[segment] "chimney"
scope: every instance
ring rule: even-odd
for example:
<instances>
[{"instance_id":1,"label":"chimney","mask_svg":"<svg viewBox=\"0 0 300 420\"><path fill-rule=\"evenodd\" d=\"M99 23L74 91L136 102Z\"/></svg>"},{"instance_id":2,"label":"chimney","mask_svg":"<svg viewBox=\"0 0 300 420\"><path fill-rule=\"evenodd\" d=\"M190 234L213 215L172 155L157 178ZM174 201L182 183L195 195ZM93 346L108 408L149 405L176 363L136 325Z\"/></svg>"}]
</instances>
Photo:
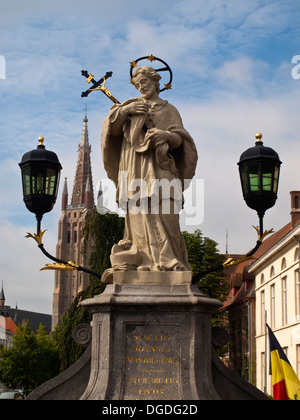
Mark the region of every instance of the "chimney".
<instances>
[{"instance_id":1,"label":"chimney","mask_svg":"<svg viewBox=\"0 0 300 420\"><path fill-rule=\"evenodd\" d=\"M300 191L292 191L290 192L291 198L291 216L292 228L293 228L298 224L300 223Z\"/></svg>"}]
</instances>

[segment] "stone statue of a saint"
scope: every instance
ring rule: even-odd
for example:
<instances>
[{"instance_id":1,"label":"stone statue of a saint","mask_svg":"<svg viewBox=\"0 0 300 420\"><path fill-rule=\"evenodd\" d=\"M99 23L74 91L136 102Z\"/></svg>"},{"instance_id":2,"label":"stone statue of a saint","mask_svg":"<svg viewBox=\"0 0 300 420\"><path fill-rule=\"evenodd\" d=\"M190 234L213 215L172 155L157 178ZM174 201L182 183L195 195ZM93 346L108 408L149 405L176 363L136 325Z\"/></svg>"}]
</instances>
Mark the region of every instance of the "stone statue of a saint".
<instances>
[{"instance_id":1,"label":"stone statue of a saint","mask_svg":"<svg viewBox=\"0 0 300 420\"><path fill-rule=\"evenodd\" d=\"M117 202L125 211L125 225L124 240L113 247L111 258L113 270L170 271L192 271L189 264L186 245L180 230L179 219L179 211L183 204L183 191L194 176L197 160L197 151L193 140L183 126L181 118L176 108L159 97L160 88L159 84L160 76L152 67L138 67L133 71L132 84L141 92L141 97L134 98L113 106L103 124L101 139L101 143L104 166L108 176L115 183L117 190Z\"/></svg>"}]
</instances>

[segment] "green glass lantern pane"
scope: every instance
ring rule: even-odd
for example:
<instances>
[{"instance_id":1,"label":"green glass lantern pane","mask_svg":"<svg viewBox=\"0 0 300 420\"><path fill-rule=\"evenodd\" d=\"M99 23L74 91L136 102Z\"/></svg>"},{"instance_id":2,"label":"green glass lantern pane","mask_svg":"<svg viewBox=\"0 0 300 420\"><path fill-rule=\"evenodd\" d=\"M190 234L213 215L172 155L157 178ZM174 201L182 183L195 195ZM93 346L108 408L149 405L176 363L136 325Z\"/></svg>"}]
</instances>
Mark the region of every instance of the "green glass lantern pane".
<instances>
[{"instance_id":1,"label":"green glass lantern pane","mask_svg":"<svg viewBox=\"0 0 300 420\"><path fill-rule=\"evenodd\" d=\"M32 175L32 194L44 194L44 179L43 172L41 171L39 171Z\"/></svg>"},{"instance_id":2,"label":"green glass lantern pane","mask_svg":"<svg viewBox=\"0 0 300 420\"><path fill-rule=\"evenodd\" d=\"M259 177L257 173L249 173L250 189L252 191L258 191L259 189Z\"/></svg>"},{"instance_id":3,"label":"green glass lantern pane","mask_svg":"<svg viewBox=\"0 0 300 420\"><path fill-rule=\"evenodd\" d=\"M49 168L47 168L45 183L45 194L52 195L56 194L55 193L56 177L56 173L55 169Z\"/></svg>"},{"instance_id":4,"label":"green glass lantern pane","mask_svg":"<svg viewBox=\"0 0 300 420\"><path fill-rule=\"evenodd\" d=\"M273 192L276 194L277 194L278 187L279 171L279 167L275 167L274 176Z\"/></svg>"},{"instance_id":5,"label":"green glass lantern pane","mask_svg":"<svg viewBox=\"0 0 300 420\"><path fill-rule=\"evenodd\" d=\"M272 191L272 173L263 173L262 176L262 189L265 191Z\"/></svg>"},{"instance_id":6,"label":"green glass lantern pane","mask_svg":"<svg viewBox=\"0 0 300 420\"><path fill-rule=\"evenodd\" d=\"M24 168L22 172L23 188L24 197L30 195L31 191L30 184L30 168Z\"/></svg>"},{"instance_id":7,"label":"green glass lantern pane","mask_svg":"<svg viewBox=\"0 0 300 420\"><path fill-rule=\"evenodd\" d=\"M244 166L241 170L240 175L241 173L241 179L243 194L247 194L249 192L248 183L247 168L245 167Z\"/></svg>"}]
</instances>

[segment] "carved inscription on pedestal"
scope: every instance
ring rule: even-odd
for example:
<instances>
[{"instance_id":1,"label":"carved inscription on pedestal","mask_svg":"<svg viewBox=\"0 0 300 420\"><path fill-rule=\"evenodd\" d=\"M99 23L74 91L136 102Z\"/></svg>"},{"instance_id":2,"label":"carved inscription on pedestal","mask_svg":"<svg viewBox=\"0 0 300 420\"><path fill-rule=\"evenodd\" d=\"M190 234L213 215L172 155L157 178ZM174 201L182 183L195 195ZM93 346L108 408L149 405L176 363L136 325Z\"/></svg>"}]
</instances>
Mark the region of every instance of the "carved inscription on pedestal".
<instances>
[{"instance_id":1,"label":"carved inscription on pedestal","mask_svg":"<svg viewBox=\"0 0 300 420\"><path fill-rule=\"evenodd\" d=\"M178 324L174 325L159 325L155 324L131 325L126 324L125 351L123 363L124 380L123 381L123 399L136 400L161 400L180 399L180 337Z\"/></svg>"}]
</instances>

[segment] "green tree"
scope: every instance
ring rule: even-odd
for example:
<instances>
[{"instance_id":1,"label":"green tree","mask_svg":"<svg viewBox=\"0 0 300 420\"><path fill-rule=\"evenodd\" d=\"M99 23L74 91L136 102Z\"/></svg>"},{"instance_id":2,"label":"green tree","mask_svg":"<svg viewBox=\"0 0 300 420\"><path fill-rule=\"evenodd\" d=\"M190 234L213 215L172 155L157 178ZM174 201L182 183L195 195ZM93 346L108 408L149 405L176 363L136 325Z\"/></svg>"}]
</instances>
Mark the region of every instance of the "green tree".
<instances>
[{"instance_id":1,"label":"green tree","mask_svg":"<svg viewBox=\"0 0 300 420\"><path fill-rule=\"evenodd\" d=\"M58 350L55 343L47 334L41 324L36 334L33 333L28 322L23 326L19 326L13 339L13 343L12 347L8 349L5 347L0 350L0 381L4 383L8 388L22 388L26 395L38 386L55 376L59 373L59 359Z\"/></svg>"},{"instance_id":2,"label":"green tree","mask_svg":"<svg viewBox=\"0 0 300 420\"><path fill-rule=\"evenodd\" d=\"M90 269L99 273L103 273L106 269L110 267L110 260L111 248L122 239L124 234L125 219L113 213L99 214L96 208L89 211L86 216L85 220L83 248L82 250L83 254L88 260L88 264Z\"/></svg>"},{"instance_id":3,"label":"green tree","mask_svg":"<svg viewBox=\"0 0 300 420\"><path fill-rule=\"evenodd\" d=\"M202 232L199 229L192 233L184 231L183 234L187 247L190 263L193 271L193 275L195 275L211 268L220 266L225 261L224 257L219 252L217 248L217 243L211 239L203 236ZM229 289L228 285L224 280L224 276L221 270L204 275L200 280L198 284L202 291L209 290L213 298L223 301Z\"/></svg>"}]
</instances>

